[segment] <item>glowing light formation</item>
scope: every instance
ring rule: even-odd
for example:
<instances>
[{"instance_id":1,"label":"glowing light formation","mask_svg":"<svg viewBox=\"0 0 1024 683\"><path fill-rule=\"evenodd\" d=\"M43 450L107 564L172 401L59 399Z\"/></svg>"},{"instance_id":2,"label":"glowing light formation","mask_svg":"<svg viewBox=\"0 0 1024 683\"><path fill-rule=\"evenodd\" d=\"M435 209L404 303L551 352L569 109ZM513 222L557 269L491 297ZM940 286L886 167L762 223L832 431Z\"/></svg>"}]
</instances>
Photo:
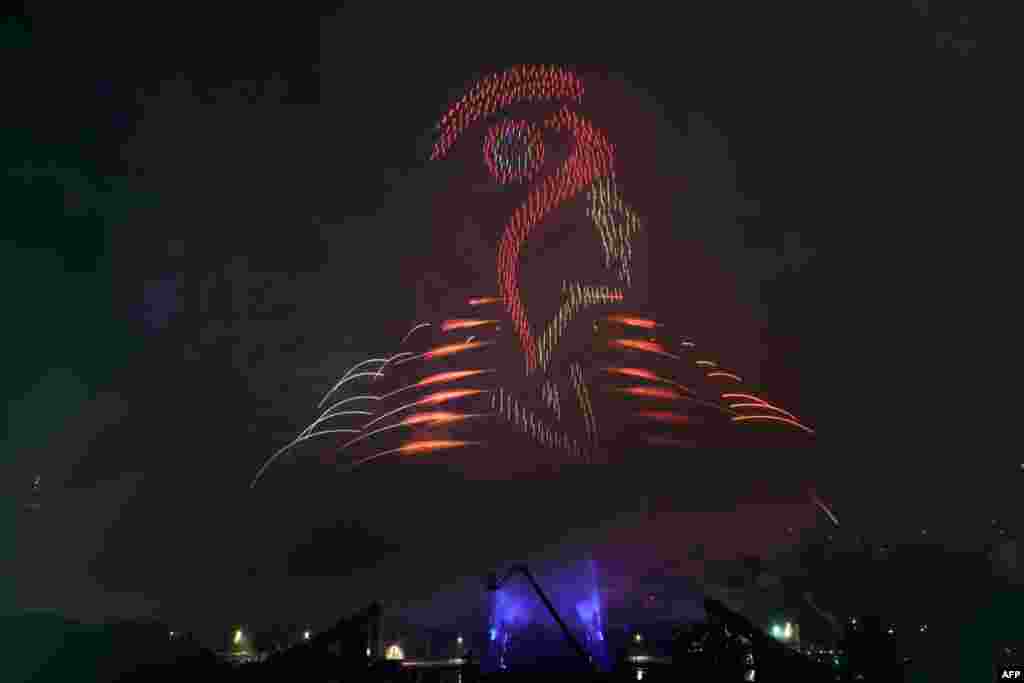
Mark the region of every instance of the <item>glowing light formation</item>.
<instances>
[{"instance_id":1,"label":"glowing light formation","mask_svg":"<svg viewBox=\"0 0 1024 683\"><path fill-rule=\"evenodd\" d=\"M610 269L614 268L620 280L629 286L631 282L632 237L641 231L642 223L638 216L625 204L616 188L613 176L606 176L596 180L591 187L588 197L590 201L587 213L597 227L605 257L605 266Z\"/></svg>"},{"instance_id":2,"label":"glowing light formation","mask_svg":"<svg viewBox=\"0 0 1024 683\"><path fill-rule=\"evenodd\" d=\"M528 435L538 443L547 448L561 450L573 458L583 457L585 450L578 441L563 431L555 429L534 413L520 404L518 400L502 388L498 389L495 404L498 416Z\"/></svg>"},{"instance_id":3,"label":"glowing light formation","mask_svg":"<svg viewBox=\"0 0 1024 683\"><path fill-rule=\"evenodd\" d=\"M557 384L546 379L542 386L542 399L548 407L555 415L556 420L561 420L561 409L560 398Z\"/></svg>"},{"instance_id":4,"label":"glowing light formation","mask_svg":"<svg viewBox=\"0 0 1024 683\"><path fill-rule=\"evenodd\" d=\"M623 300L624 294L621 289L599 286L586 286L579 283L564 282L562 292L564 301L538 341L540 367L546 370L549 366L555 349L571 321L583 309L594 305L615 303Z\"/></svg>"},{"instance_id":5,"label":"glowing light formation","mask_svg":"<svg viewBox=\"0 0 1024 683\"><path fill-rule=\"evenodd\" d=\"M540 129L524 121L505 121L492 127L488 132L484 146L484 161L491 175L500 183L522 182L532 179L543 165L545 150Z\"/></svg>"},{"instance_id":6,"label":"glowing light formation","mask_svg":"<svg viewBox=\"0 0 1024 683\"><path fill-rule=\"evenodd\" d=\"M527 374L538 366L537 342L532 335L529 319L521 298L518 278L520 255L523 245L532 231L553 209L581 192L596 179L612 172L613 149L604 136L587 121L567 108L563 108L544 122L544 127L557 132L567 130L573 136L574 148L560 168L543 179L530 193L524 203L513 212L506 226L498 249L498 274L506 309L511 316L525 356Z\"/></svg>"},{"instance_id":7,"label":"glowing light formation","mask_svg":"<svg viewBox=\"0 0 1024 683\"><path fill-rule=\"evenodd\" d=\"M520 294L519 264L524 244L553 210L581 193L586 193L587 212L604 251L604 263L628 289L632 281L633 238L645 228L635 212L624 203L614 178L615 150L601 131L565 106L537 125L508 119L490 128L485 135L484 162L498 182L532 181L526 197L507 218L497 250L498 296L475 296L465 302L472 307L500 304L511 320L513 333L526 362L526 374L551 368L554 354L574 319L587 307L618 304L624 300L624 289L563 282L561 306L536 338ZM476 339L500 330L500 309L488 309L489 315L416 323L401 340L402 348L434 327L443 333L473 331L467 340L363 361L350 368L317 405L321 409L335 392L352 391L353 395L337 400L291 442L268 459L257 473L252 485L281 453L308 441L350 433L342 449L403 428L446 428L483 412L416 411L474 395L489 395L492 412L541 444L579 458L600 441L585 370L578 362L569 364L569 378L587 437L583 444L541 419L504 388L450 389L399 405L389 400L408 391L472 379L475 383L495 369L452 369L410 379L408 370L422 371L434 359L456 362L477 356L468 352L498 343L493 339ZM666 359L680 362L695 342L682 338L670 352L660 322L634 313L608 314L603 321L617 326L609 347L659 361L659 373L642 367L603 368L605 373L663 385L622 387L611 393L641 398L690 402L715 408L737 424L777 423L815 434L793 414L750 393L714 393L714 399L699 398L694 390L669 378L672 371L662 369ZM515 102L580 101L584 87L569 71L553 67L517 67L482 80L442 117L431 158L444 158L460 135L476 122ZM358 460L353 466L390 454L410 455L475 445L480 441L417 436L397 446ZM548 132L568 132L570 151L563 163L538 180L545 156L542 137ZM692 387L719 385L723 381L743 385L741 375L720 369L717 362L702 358L693 362L703 380ZM558 384L546 376L538 389L540 401L560 422L565 417ZM683 413L650 410L632 415L668 424L678 424L688 431L701 420ZM326 430L325 421L348 418L349 424ZM658 436L663 445L691 443ZM343 409L344 405L358 401L364 410ZM536 388L526 394L537 403ZM357 415L371 418L354 425ZM637 330L645 338L629 338Z\"/></svg>"},{"instance_id":8,"label":"glowing light formation","mask_svg":"<svg viewBox=\"0 0 1024 683\"><path fill-rule=\"evenodd\" d=\"M660 324L653 320L630 315L610 315L605 318L606 321L639 328L650 330L660 327Z\"/></svg>"},{"instance_id":9,"label":"glowing light formation","mask_svg":"<svg viewBox=\"0 0 1024 683\"><path fill-rule=\"evenodd\" d=\"M495 320L473 319L450 319L445 321L441 325L442 332L447 332L457 330L469 329L487 325L496 325L499 321Z\"/></svg>"},{"instance_id":10,"label":"glowing light formation","mask_svg":"<svg viewBox=\"0 0 1024 683\"><path fill-rule=\"evenodd\" d=\"M584 88L576 75L564 69L552 66L517 66L503 72L486 77L462 97L442 116L438 129L438 137L432 151L431 160L443 158L451 148L458 137L469 127L480 120L515 102L531 102L561 100L580 101Z\"/></svg>"},{"instance_id":11,"label":"glowing light formation","mask_svg":"<svg viewBox=\"0 0 1024 683\"><path fill-rule=\"evenodd\" d=\"M588 436L592 443L596 443L598 439L596 420L591 402L589 393L582 369L579 363L575 362L570 365L570 379L577 394L578 401L583 415Z\"/></svg>"}]
</instances>

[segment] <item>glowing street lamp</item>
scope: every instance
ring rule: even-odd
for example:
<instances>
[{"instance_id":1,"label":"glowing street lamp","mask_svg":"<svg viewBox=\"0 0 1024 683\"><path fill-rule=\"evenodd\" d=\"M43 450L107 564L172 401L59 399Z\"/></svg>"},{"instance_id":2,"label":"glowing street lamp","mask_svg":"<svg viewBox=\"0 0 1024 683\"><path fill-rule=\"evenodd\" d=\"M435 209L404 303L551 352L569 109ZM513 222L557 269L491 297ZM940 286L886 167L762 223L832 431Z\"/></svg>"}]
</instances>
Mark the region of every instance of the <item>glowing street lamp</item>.
<instances>
[{"instance_id":1,"label":"glowing street lamp","mask_svg":"<svg viewBox=\"0 0 1024 683\"><path fill-rule=\"evenodd\" d=\"M236 645L240 645L242 641L243 637L243 633L240 628L235 631L233 639L233 643Z\"/></svg>"},{"instance_id":2,"label":"glowing street lamp","mask_svg":"<svg viewBox=\"0 0 1024 683\"><path fill-rule=\"evenodd\" d=\"M785 625L775 624L772 628L772 636L779 640L788 641L793 637L793 625L789 622L785 622Z\"/></svg>"}]
</instances>

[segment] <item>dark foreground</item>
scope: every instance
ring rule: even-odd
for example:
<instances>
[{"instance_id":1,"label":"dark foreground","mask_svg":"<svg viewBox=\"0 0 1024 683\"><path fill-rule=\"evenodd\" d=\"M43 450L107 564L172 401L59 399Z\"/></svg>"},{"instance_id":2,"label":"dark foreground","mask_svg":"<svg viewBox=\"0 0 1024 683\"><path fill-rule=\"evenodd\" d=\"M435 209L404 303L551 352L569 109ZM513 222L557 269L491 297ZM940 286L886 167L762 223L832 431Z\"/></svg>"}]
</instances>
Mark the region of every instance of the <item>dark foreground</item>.
<instances>
[{"instance_id":1,"label":"dark foreground","mask_svg":"<svg viewBox=\"0 0 1024 683\"><path fill-rule=\"evenodd\" d=\"M368 611L338 622L335 627L259 661L244 663L227 660L186 638L168 638L166 628L158 624L89 626L70 622L54 614L25 614L0 620L0 634L4 647L0 681L14 683L25 681L175 681L248 681L345 682L352 681L465 683L549 679L564 681L786 681L966 681L955 653L959 645L954 639L943 645L944 652L925 653L915 661L896 652L882 635L868 630L843 640L843 661L818 662L768 637L746 619L710 599L705 604L709 618L696 649L692 631L674 637L671 656L641 658L619 651L609 673L586 671L587 664L574 655L558 660L557 667L536 666L534 671L495 674L482 672L480 659L470 651L457 658L429 661L389 661L366 657ZM978 662L971 680L999 680L995 667L986 672L988 662Z\"/></svg>"}]
</instances>

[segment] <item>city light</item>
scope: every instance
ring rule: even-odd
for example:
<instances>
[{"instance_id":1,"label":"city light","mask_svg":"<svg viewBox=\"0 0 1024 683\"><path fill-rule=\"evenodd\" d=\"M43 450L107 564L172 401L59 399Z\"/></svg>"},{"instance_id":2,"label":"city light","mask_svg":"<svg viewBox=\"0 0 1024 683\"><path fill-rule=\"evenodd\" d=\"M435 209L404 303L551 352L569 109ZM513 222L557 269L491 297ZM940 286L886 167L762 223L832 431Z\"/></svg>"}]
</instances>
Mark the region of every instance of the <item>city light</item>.
<instances>
[{"instance_id":1,"label":"city light","mask_svg":"<svg viewBox=\"0 0 1024 683\"><path fill-rule=\"evenodd\" d=\"M366 650L366 656L369 657L371 656L371 648L367 647Z\"/></svg>"},{"instance_id":2,"label":"city light","mask_svg":"<svg viewBox=\"0 0 1024 683\"><path fill-rule=\"evenodd\" d=\"M787 622L783 625L775 624L772 628L772 634L776 639L783 640L790 640L793 636L793 628L791 622Z\"/></svg>"},{"instance_id":3,"label":"city light","mask_svg":"<svg viewBox=\"0 0 1024 683\"><path fill-rule=\"evenodd\" d=\"M309 630L305 630L307 631L304 631L303 636L304 640L309 640L311 636L311 632Z\"/></svg>"},{"instance_id":4,"label":"city light","mask_svg":"<svg viewBox=\"0 0 1024 683\"><path fill-rule=\"evenodd\" d=\"M461 646L462 645L464 641L462 635L458 636L456 640L457 644Z\"/></svg>"},{"instance_id":5,"label":"city light","mask_svg":"<svg viewBox=\"0 0 1024 683\"><path fill-rule=\"evenodd\" d=\"M242 642L243 634L241 629L236 629L233 640L234 644L238 645Z\"/></svg>"},{"instance_id":6,"label":"city light","mask_svg":"<svg viewBox=\"0 0 1024 683\"><path fill-rule=\"evenodd\" d=\"M642 634L638 632L634 634L634 641L638 644L642 642L643 638Z\"/></svg>"},{"instance_id":7,"label":"city light","mask_svg":"<svg viewBox=\"0 0 1024 683\"><path fill-rule=\"evenodd\" d=\"M399 644L390 644L385 652L385 658L389 660L400 660L404 659L404 653Z\"/></svg>"},{"instance_id":8,"label":"city light","mask_svg":"<svg viewBox=\"0 0 1024 683\"><path fill-rule=\"evenodd\" d=\"M644 674L644 669L639 667L636 671L636 680L639 681L643 680Z\"/></svg>"}]
</instances>

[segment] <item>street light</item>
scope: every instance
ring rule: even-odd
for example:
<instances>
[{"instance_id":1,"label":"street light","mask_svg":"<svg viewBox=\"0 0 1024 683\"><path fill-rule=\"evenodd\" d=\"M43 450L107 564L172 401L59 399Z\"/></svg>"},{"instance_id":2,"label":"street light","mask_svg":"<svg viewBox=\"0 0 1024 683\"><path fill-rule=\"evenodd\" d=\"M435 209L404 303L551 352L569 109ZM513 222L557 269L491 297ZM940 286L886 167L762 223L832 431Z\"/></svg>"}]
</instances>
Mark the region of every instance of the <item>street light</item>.
<instances>
[{"instance_id":1,"label":"street light","mask_svg":"<svg viewBox=\"0 0 1024 683\"><path fill-rule=\"evenodd\" d=\"M303 634L303 639L307 641L310 640L311 636L311 632L309 630L305 630Z\"/></svg>"},{"instance_id":2,"label":"street light","mask_svg":"<svg viewBox=\"0 0 1024 683\"><path fill-rule=\"evenodd\" d=\"M774 624L772 628L772 634L776 639L786 641L790 640L793 636L793 625L789 622L785 622L785 625Z\"/></svg>"}]
</instances>

